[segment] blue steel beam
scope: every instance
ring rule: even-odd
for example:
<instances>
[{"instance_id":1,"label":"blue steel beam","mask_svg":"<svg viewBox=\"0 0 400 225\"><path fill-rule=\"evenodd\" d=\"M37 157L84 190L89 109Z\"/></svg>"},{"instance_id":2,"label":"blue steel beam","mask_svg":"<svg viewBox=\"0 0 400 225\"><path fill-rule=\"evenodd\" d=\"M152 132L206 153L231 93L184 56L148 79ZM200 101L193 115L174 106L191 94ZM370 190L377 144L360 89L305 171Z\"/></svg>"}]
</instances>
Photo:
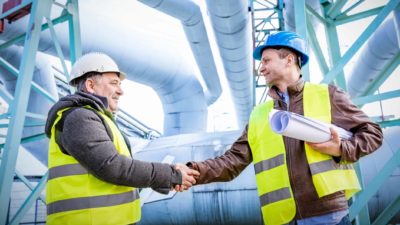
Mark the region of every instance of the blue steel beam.
<instances>
[{"instance_id":1,"label":"blue steel beam","mask_svg":"<svg viewBox=\"0 0 400 225\"><path fill-rule=\"evenodd\" d=\"M29 123L30 122L26 123L25 122L24 127L34 127L41 126L45 126L45 122L37 122ZM7 123L0 123L0 129L3 128L8 128L9 124Z\"/></svg>"},{"instance_id":2,"label":"blue steel beam","mask_svg":"<svg viewBox=\"0 0 400 225\"><path fill-rule=\"evenodd\" d=\"M70 17L68 21L69 25L70 43L71 56L70 60L72 64L82 55L81 38L79 14L79 11L78 0L69 0L68 3L68 7L69 13L73 16L71 17Z\"/></svg>"},{"instance_id":3,"label":"blue steel beam","mask_svg":"<svg viewBox=\"0 0 400 225\"><path fill-rule=\"evenodd\" d=\"M333 21L329 18L325 18L323 17L319 14L312 8L307 4L306 7L307 13L308 13L313 16L317 19L318 19L318 21L324 25L327 23L332 23Z\"/></svg>"},{"instance_id":4,"label":"blue steel beam","mask_svg":"<svg viewBox=\"0 0 400 225\"><path fill-rule=\"evenodd\" d=\"M370 95L356 98L352 99L352 102L358 106L361 106L368 103L377 101L389 99L393 98L400 97L400 90L394 90L396 91L391 91L374 95Z\"/></svg>"},{"instance_id":5,"label":"blue steel beam","mask_svg":"<svg viewBox=\"0 0 400 225\"><path fill-rule=\"evenodd\" d=\"M10 113L5 113L0 115L0 119L9 119L10 117Z\"/></svg>"},{"instance_id":6,"label":"blue steel beam","mask_svg":"<svg viewBox=\"0 0 400 225\"><path fill-rule=\"evenodd\" d=\"M40 195L45 188L45 185L47 181L48 173L47 171L46 174L41 178L39 182L31 193L24 202L23 204L18 210L14 217L11 219L10 224L11 225L16 225L20 224L20 222L24 217L26 213L30 208L32 205ZM43 0L39 0L41 1Z\"/></svg>"},{"instance_id":7,"label":"blue steel beam","mask_svg":"<svg viewBox=\"0 0 400 225\"><path fill-rule=\"evenodd\" d=\"M365 95L369 95L374 93L387 79L393 72L398 66L400 63L400 53L398 53L391 61L386 64L385 68L383 68L379 75L376 77L378 78L373 81L374 83L362 94Z\"/></svg>"},{"instance_id":8,"label":"blue steel beam","mask_svg":"<svg viewBox=\"0 0 400 225\"><path fill-rule=\"evenodd\" d=\"M69 19L68 22L69 30L70 52L70 59L71 65L82 55L81 36L80 28L79 9L78 0L68 0L67 4L69 13L72 15ZM71 85L69 88L70 93L74 93L74 89ZM69 79L70 73L65 74L68 81Z\"/></svg>"},{"instance_id":9,"label":"blue steel beam","mask_svg":"<svg viewBox=\"0 0 400 225\"><path fill-rule=\"evenodd\" d=\"M0 97L4 100L9 104L13 99L13 96L6 90L4 86L1 86L0 89Z\"/></svg>"},{"instance_id":10,"label":"blue steel beam","mask_svg":"<svg viewBox=\"0 0 400 225\"><path fill-rule=\"evenodd\" d=\"M296 32L302 36L302 37L307 38L307 26L306 9L306 5L305 0L297 0L293 2L295 3L294 4L295 22ZM308 64L302 67L302 75L304 80L308 81L310 80L309 63Z\"/></svg>"},{"instance_id":11,"label":"blue steel beam","mask_svg":"<svg viewBox=\"0 0 400 225\"><path fill-rule=\"evenodd\" d=\"M54 26L51 20L51 19L46 17L47 24L49 25L50 34L51 34L54 45L55 48L61 64L63 69L63 73L68 79L69 75L68 70L65 62L65 58L60 44L58 40L58 38L55 31Z\"/></svg>"},{"instance_id":12,"label":"blue steel beam","mask_svg":"<svg viewBox=\"0 0 400 225\"><path fill-rule=\"evenodd\" d=\"M331 65L335 65L341 58L341 53L340 48L337 31L336 26L328 23L326 26L327 40L328 46L328 50L330 57L331 61ZM338 69L336 80L336 84L344 90L347 90L346 84L344 76L343 68L342 67L339 71Z\"/></svg>"},{"instance_id":13,"label":"blue steel beam","mask_svg":"<svg viewBox=\"0 0 400 225\"><path fill-rule=\"evenodd\" d=\"M379 125L383 128L395 126L400 126L400 119L396 119L398 120L391 120L378 122Z\"/></svg>"},{"instance_id":14,"label":"blue steel beam","mask_svg":"<svg viewBox=\"0 0 400 225\"><path fill-rule=\"evenodd\" d=\"M12 185L19 148L21 141L25 116L27 109L29 96L34 69L34 64L39 42L42 22L44 17L49 16L52 3L52 0L38 0L33 1L24 44L23 56L19 71L21 71L17 81L14 100L10 108L11 115L10 122L10 126L8 129L6 142L3 151L3 155L0 166L0 183L2 184L0 187L0 225L4 225L8 222L7 217Z\"/></svg>"},{"instance_id":15,"label":"blue steel beam","mask_svg":"<svg viewBox=\"0 0 400 225\"><path fill-rule=\"evenodd\" d=\"M43 96L52 103L55 103L56 101L57 100L53 98L53 96L41 87L35 82L33 81L31 81L31 86L32 84L33 89ZM5 60L1 57L0 58L0 65L6 68L10 73L16 77L20 76L19 75L19 71L15 67L10 64Z\"/></svg>"},{"instance_id":16,"label":"blue steel beam","mask_svg":"<svg viewBox=\"0 0 400 225\"><path fill-rule=\"evenodd\" d=\"M360 36L346 52L340 60L339 60L328 74L326 74L321 83L329 83L341 72L343 68L371 35L379 26L389 14L393 10L399 5L400 1L396 0L391 0L380 12L376 17Z\"/></svg>"},{"instance_id":17,"label":"blue steel beam","mask_svg":"<svg viewBox=\"0 0 400 225\"><path fill-rule=\"evenodd\" d=\"M377 225L388 224L388 223L393 216L397 214L400 210L400 196L397 197L397 198L392 201L378 217L374 220L373 225Z\"/></svg>"},{"instance_id":18,"label":"blue steel beam","mask_svg":"<svg viewBox=\"0 0 400 225\"><path fill-rule=\"evenodd\" d=\"M11 46L24 40L27 34L28 33L24 33L8 41L1 44L0 46L0 50ZM71 16L70 14L66 14L59 17L52 20L52 21L54 25L57 24L67 21ZM48 24L46 23L41 26L41 31L48 29Z\"/></svg>"},{"instance_id":19,"label":"blue steel beam","mask_svg":"<svg viewBox=\"0 0 400 225\"><path fill-rule=\"evenodd\" d=\"M355 225L370 225L370 218L368 206L364 206L356 216L355 219ZM358 162L354 164L354 168L356 171L361 188L363 189L365 188L365 184L361 171L360 165ZM353 203L355 201L357 201L357 196L353 196L352 199Z\"/></svg>"},{"instance_id":20,"label":"blue steel beam","mask_svg":"<svg viewBox=\"0 0 400 225\"><path fill-rule=\"evenodd\" d=\"M26 143L40 140L46 138L46 135L43 133L39 133L41 134L36 134L31 136L25 137L24 137L20 140L20 144L22 144ZM6 143L4 143L0 144L0 148L3 148L6 144L8 140L6 140Z\"/></svg>"},{"instance_id":21,"label":"blue steel beam","mask_svg":"<svg viewBox=\"0 0 400 225\"><path fill-rule=\"evenodd\" d=\"M338 0L336 1L330 5L329 9L326 14L327 15L331 18L333 19L338 15L339 15L342 9L346 3L348 1L344 0Z\"/></svg>"},{"instance_id":22,"label":"blue steel beam","mask_svg":"<svg viewBox=\"0 0 400 225\"><path fill-rule=\"evenodd\" d=\"M362 19L366 18L367 17L377 15L383 9L383 5L382 7L379 7L365 11L351 15L347 16L348 15L341 15L337 17L334 21L334 24L337 26L347 23Z\"/></svg>"},{"instance_id":23,"label":"blue steel beam","mask_svg":"<svg viewBox=\"0 0 400 225\"><path fill-rule=\"evenodd\" d=\"M315 31L311 23L307 23L308 32L308 36L310 40L311 46L317 58L317 62L323 74L326 74L329 70L329 68L327 64L321 48L317 39Z\"/></svg>"},{"instance_id":24,"label":"blue steel beam","mask_svg":"<svg viewBox=\"0 0 400 225\"><path fill-rule=\"evenodd\" d=\"M365 207L368 202L371 198L385 181L387 180L392 173L400 164L400 150L399 148L390 160L389 160L379 172L371 181L366 188L356 195L357 201L353 202L353 203L350 208L349 211L350 220L353 220L359 213L362 208Z\"/></svg>"},{"instance_id":25,"label":"blue steel beam","mask_svg":"<svg viewBox=\"0 0 400 225\"><path fill-rule=\"evenodd\" d=\"M338 15L337 14L335 18L336 18L342 15L345 15L349 12L355 8L363 2L365 1L363 0L358 0L360 1L356 2L349 7Z\"/></svg>"},{"instance_id":26,"label":"blue steel beam","mask_svg":"<svg viewBox=\"0 0 400 225\"><path fill-rule=\"evenodd\" d=\"M31 183L22 173L17 170L15 170L15 174L18 178L19 179L32 191L34 191L35 190L35 186L31 184ZM38 199L40 199L45 205L46 203L44 195L40 194L38 197Z\"/></svg>"}]
</instances>

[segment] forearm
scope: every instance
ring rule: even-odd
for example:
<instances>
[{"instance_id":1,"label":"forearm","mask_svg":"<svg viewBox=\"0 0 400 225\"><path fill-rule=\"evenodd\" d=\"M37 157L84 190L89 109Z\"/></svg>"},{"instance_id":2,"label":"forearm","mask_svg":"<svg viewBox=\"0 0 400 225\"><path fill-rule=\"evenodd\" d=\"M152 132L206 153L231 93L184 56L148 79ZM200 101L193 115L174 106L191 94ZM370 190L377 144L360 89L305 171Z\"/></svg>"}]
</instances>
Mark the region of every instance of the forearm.
<instances>
[{"instance_id":1,"label":"forearm","mask_svg":"<svg viewBox=\"0 0 400 225\"><path fill-rule=\"evenodd\" d=\"M133 160L131 157L120 154L104 128L103 124L96 115L84 112L89 114L84 116L74 113L69 115L63 129L59 134L63 148L91 173L100 179L114 184L138 187L165 188L171 188L174 183L181 184L181 174L171 166L167 164L145 162L137 160ZM85 123L85 127L80 125Z\"/></svg>"},{"instance_id":2,"label":"forearm","mask_svg":"<svg viewBox=\"0 0 400 225\"><path fill-rule=\"evenodd\" d=\"M357 130L354 134L353 138L349 140L342 140L341 147L342 161L353 162L358 161L361 157L369 154L373 152L381 146L383 138L382 131L378 124L372 123L367 123L362 125L362 127L355 129Z\"/></svg>"},{"instance_id":3,"label":"forearm","mask_svg":"<svg viewBox=\"0 0 400 225\"><path fill-rule=\"evenodd\" d=\"M383 139L382 131L378 124L372 122L364 112L352 103L348 96L343 91L331 88L332 122L336 125L352 132L354 136L349 140L341 140L341 161L353 162L357 161L361 157L371 153L381 146Z\"/></svg>"},{"instance_id":4,"label":"forearm","mask_svg":"<svg viewBox=\"0 0 400 225\"><path fill-rule=\"evenodd\" d=\"M252 161L252 157L251 153L250 148L247 141L247 130L245 130L242 135L235 143L233 143L232 147L221 156L217 157L213 159L209 159L201 162L191 162L192 167L200 172L200 176L196 180L197 184L202 184L214 182L225 181L229 181L233 179L239 175Z\"/></svg>"}]
</instances>

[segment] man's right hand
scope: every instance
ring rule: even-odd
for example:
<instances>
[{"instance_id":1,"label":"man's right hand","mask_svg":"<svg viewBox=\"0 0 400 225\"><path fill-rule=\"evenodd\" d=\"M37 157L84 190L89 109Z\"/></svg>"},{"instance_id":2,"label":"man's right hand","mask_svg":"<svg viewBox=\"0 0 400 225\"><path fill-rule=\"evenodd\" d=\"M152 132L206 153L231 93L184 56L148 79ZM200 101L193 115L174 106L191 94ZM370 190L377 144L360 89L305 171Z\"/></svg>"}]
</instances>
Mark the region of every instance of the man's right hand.
<instances>
[{"instance_id":1,"label":"man's right hand","mask_svg":"<svg viewBox=\"0 0 400 225\"><path fill-rule=\"evenodd\" d=\"M180 192L187 190L195 184L196 184L196 179L194 179L200 175L200 173L196 170L190 169L190 168L183 164L179 163L175 165L175 169L180 171L182 175L182 183L181 185L177 185L174 187L175 191Z\"/></svg>"}]
</instances>

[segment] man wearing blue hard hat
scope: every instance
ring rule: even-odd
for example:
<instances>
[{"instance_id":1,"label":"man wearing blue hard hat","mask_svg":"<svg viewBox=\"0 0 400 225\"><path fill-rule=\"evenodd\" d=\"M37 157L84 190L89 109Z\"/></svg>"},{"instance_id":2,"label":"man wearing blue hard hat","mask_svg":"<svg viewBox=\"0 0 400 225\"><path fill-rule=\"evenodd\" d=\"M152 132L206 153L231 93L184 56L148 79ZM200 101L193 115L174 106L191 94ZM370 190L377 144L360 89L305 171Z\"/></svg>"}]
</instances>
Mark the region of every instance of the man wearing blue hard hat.
<instances>
[{"instance_id":1,"label":"man wearing blue hard hat","mask_svg":"<svg viewBox=\"0 0 400 225\"><path fill-rule=\"evenodd\" d=\"M248 124L242 134L222 156L200 162L188 162L188 166L200 172L200 176L196 178L196 184L204 184L212 182L230 181L240 174L250 163L254 164L255 174L263 221L265 225L286 224L339 224L343 225L351 223L348 216L348 205L347 200L360 189L356 174L351 164L363 156L372 153L381 145L383 136L380 127L369 119L367 115L355 106L344 92L333 85L317 84L312 84L303 80L301 74L301 67L308 63L309 58L305 40L296 33L285 31L270 34L265 43L254 50L253 57L261 62L259 73L264 76L269 87L269 95L272 99L255 107L252 112ZM289 111L336 125L352 132L354 136L348 140L341 139L336 131L331 128L331 140L321 143L310 143L273 133L270 127L268 116L272 109Z\"/></svg>"}]
</instances>

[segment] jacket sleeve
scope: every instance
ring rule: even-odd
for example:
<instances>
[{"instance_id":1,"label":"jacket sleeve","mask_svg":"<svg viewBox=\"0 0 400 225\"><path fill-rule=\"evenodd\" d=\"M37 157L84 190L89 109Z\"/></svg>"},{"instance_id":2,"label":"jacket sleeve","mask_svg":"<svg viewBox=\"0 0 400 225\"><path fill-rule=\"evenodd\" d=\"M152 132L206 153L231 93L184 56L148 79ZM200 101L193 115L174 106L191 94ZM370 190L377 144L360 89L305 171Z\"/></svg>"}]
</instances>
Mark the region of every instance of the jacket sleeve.
<instances>
[{"instance_id":1,"label":"jacket sleeve","mask_svg":"<svg viewBox=\"0 0 400 225\"><path fill-rule=\"evenodd\" d=\"M99 117L93 111L81 108L72 112L65 119L63 129L58 133L60 145L84 167L91 173L98 178L107 182L119 185L131 186L141 188L149 187L160 190L163 189L168 190L176 184L181 184L181 173L174 169L172 165L160 163L155 163L141 161L119 154L108 134L107 134L105 126Z\"/></svg>"},{"instance_id":2,"label":"jacket sleeve","mask_svg":"<svg viewBox=\"0 0 400 225\"><path fill-rule=\"evenodd\" d=\"M189 167L199 171L200 175L196 180L196 184L202 184L214 182L225 181L229 181L233 179L239 175L252 161L252 156L251 152L250 147L247 140L247 126L242 134L222 156L217 157L213 159L209 159L202 162L192 162L188 163Z\"/></svg>"},{"instance_id":3,"label":"jacket sleeve","mask_svg":"<svg viewBox=\"0 0 400 225\"><path fill-rule=\"evenodd\" d=\"M383 134L379 125L371 121L367 115L363 111L353 104L346 93L334 86L330 86L331 100L332 122L336 125L352 132L354 136L349 140L341 140L341 150L342 154L341 159L342 161L353 162L357 161L361 157L371 153L381 146L383 139Z\"/></svg>"}]
</instances>

